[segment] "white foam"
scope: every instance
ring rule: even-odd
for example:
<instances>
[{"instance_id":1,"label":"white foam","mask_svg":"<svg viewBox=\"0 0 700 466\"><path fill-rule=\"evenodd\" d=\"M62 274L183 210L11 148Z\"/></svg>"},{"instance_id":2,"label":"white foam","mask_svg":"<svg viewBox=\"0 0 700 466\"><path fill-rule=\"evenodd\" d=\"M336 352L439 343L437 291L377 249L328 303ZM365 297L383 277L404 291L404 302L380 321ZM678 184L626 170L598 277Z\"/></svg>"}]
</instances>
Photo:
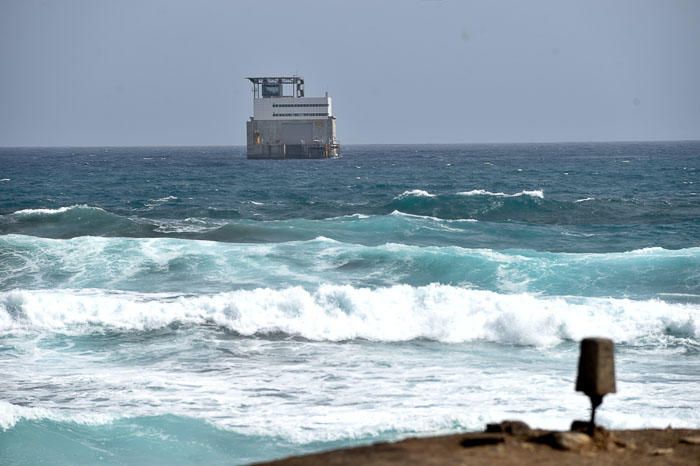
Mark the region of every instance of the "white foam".
<instances>
[{"instance_id":1,"label":"white foam","mask_svg":"<svg viewBox=\"0 0 700 466\"><path fill-rule=\"evenodd\" d=\"M697 428L697 424L693 423L688 420L677 417L671 419L659 415L651 416L641 413L626 413L610 410L610 412L605 412L598 416L596 420L604 425L613 425L617 429L631 429L654 428L665 428L670 425L674 428ZM664 410L659 410L662 414Z\"/></svg>"},{"instance_id":2,"label":"white foam","mask_svg":"<svg viewBox=\"0 0 700 466\"><path fill-rule=\"evenodd\" d=\"M156 231L166 233L202 233L214 230L226 224L224 221L208 220L193 217L189 217L182 220L176 220L160 221L156 222L157 226Z\"/></svg>"},{"instance_id":3,"label":"white foam","mask_svg":"<svg viewBox=\"0 0 700 466\"><path fill-rule=\"evenodd\" d=\"M579 199L574 202L579 203L591 201L595 200L595 198L593 197L588 197L580 199Z\"/></svg>"},{"instance_id":4,"label":"white foam","mask_svg":"<svg viewBox=\"0 0 700 466\"><path fill-rule=\"evenodd\" d=\"M443 220L442 219L432 216L428 216L415 214L405 213L398 210L395 210L390 213L391 216L405 217L408 218L425 219L439 222Z\"/></svg>"},{"instance_id":5,"label":"white foam","mask_svg":"<svg viewBox=\"0 0 700 466\"><path fill-rule=\"evenodd\" d=\"M467 222L471 223L474 222L478 222L478 220L469 218L463 219L444 219L432 216L413 214L402 212L398 210L393 210L389 215L409 218L424 219L440 222L452 223L453 222Z\"/></svg>"},{"instance_id":6,"label":"white foam","mask_svg":"<svg viewBox=\"0 0 700 466\"><path fill-rule=\"evenodd\" d=\"M316 242L332 244L339 244L337 245L344 244L340 242L331 238L327 237L321 235L316 237L312 240L310 241ZM290 244L295 244L293 243L300 244L307 243L307 241L291 241L287 243Z\"/></svg>"},{"instance_id":7,"label":"white foam","mask_svg":"<svg viewBox=\"0 0 700 466\"><path fill-rule=\"evenodd\" d=\"M212 323L244 335L275 333L280 332L319 341L362 339L377 341L404 341L422 338L450 343L484 341L521 345L550 346L565 340L577 340L591 334L610 337L621 344L668 340L670 332L677 337L697 340L700 336L697 305L607 298L539 297L525 293L505 294L434 284L420 287L402 285L373 289L339 285L323 285L312 291L294 287L277 290L264 288L192 297L177 297L160 294L112 293L101 291L37 291L17 290L0 293L0 334L28 331L79 333L99 331L104 327L128 330L139 330L161 328L176 322L191 325Z\"/></svg>"},{"instance_id":8,"label":"white foam","mask_svg":"<svg viewBox=\"0 0 700 466\"><path fill-rule=\"evenodd\" d=\"M358 213L353 213L355 214L350 214L334 217L329 217L322 220L324 220L329 221L347 219L368 219L374 216Z\"/></svg>"},{"instance_id":9,"label":"white foam","mask_svg":"<svg viewBox=\"0 0 700 466\"><path fill-rule=\"evenodd\" d=\"M4 179L0 179L0 182L8 182L12 180L9 178L2 178Z\"/></svg>"},{"instance_id":10,"label":"white foam","mask_svg":"<svg viewBox=\"0 0 700 466\"><path fill-rule=\"evenodd\" d=\"M164 197L156 199L148 200L150 201L144 204L146 207L151 208L159 206L173 200L177 200L179 198L178 197L170 195Z\"/></svg>"},{"instance_id":11,"label":"white foam","mask_svg":"<svg viewBox=\"0 0 700 466\"><path fill-rule=\"evenodd\" d=\"M402 199L408 197L436 197L436 195L428 192L424 190L417 189L413 189L413 190L404 191L403 193L395 197L395 199Z\"/></svg>"},{"instance_id":12,"label":"white foam","mask_svg":"<svg viewBox=\"0 0 700 466\"><path fill-rule=\"evenodd\" d=\"M493 192L482 189L469 190L471 191L458 192L457 195L468 196L483 196L504 197L508 198L526 196L543 199L544 195L543 190L525 190L512 194L508 194L501 192Z\"/></svg>"},{"instance_id":13,"label":"white foam","mask_svg":"<svg viewBox=\"0 0 700 466\"><path fill-rule=\"evenodd\" d=\"M40 407L21 406L10 403L6 401L0 400L0 430L7 430L11 428L18 422L22 420L39 420L46 419L61 422L73 422L88 425L98 425L107 423L112 421L117 417L112 415L93 413L87 413L81 412L70 414L56 410Z\"/></svg>"},{"instance_id":14,"label":"white foam","mask_svg":"<svg viewBox=\"0 0 700 466\"><path fill-rule=\"evenodd\" d=\"M79 205L66 206L53 209L47 208L29 209L25 209L19 210L13 213L13 215L19 215L21 216L43 214L46 215L53 215L67 212L76 209L92 209L94 210L105 211L99 207L95 207L84 204Z\"/></svg>"},{"instance_id":15,"label":"white foam","mask_svg":"<svg viewBox=\"0 0 700 466\"><path fill-rule=\"evenodd\" d=\"M632 255L645 255L662 254L667 257L674 256L683 256L689 254L694 254L697 250L696 248L692 248L677 250L670 250L660 247L646 247L621 253L619 254Z\"/></svg>"},{"instance_id":16,"label":"white foam","mask_svg":"<svg viewBox=\"0 0 700 466\"><path fill-rule=\"evenodd\" d=\"M48 417L50 414L48 410L40 408L34 408L24 407L12 404L6 401L0 400L0 429L6 430L14 426L19 420L24 419L30 420L35 419L40 419L44 417Z\"/></svg>"},{"instance_id":17,"label":"white foam","mask_svg":"<svg viewBox=\"0 0 700 466\"><path fill-rule=\"evenodd\" d=\"M665 347L667 332L698 339L697 307L642 301L559 297L545 298L524 294L505 295L441 285L411 287L406 285L375 289L325 285L311 291L300 288L260 289L201 296L105 292L96 290L13 291L0 294L0 339L9 331L16 333L8 339L16 356L5 361L3 385L4 402L0 400L0 429L9 429L22 419L99 424L122 418L165 415L186 416L205 420L218 427L243 434L280 438L296 443L424 434L482 428L488 422L517 417L537 427L562 429L587 412L589 400L573 391L576 357L574 346L548 347L559 340L591 335L611 336L619 343L641 343L647 346L618 348L619 393L606 398L598 417L606 427L698 427L700 421L692 355L668 362L678 354ZM203 325L132 338L98 337L73 339L35 333L56 331L83 334L110 328L145 329L162 327L174 322ZM440 345L421 341L414 344L332 343L353 338L389 341L423 338L451 341L483 340L503 342L507 345ZM311 341L295 338L234 338L230 333L217 331L217 326L246 335L280 332L302 336ZM513 344L536 344L539 348L512 348ZM29 400L30 406L18 406L16 400Z\"/></svg>"}]
</instances>

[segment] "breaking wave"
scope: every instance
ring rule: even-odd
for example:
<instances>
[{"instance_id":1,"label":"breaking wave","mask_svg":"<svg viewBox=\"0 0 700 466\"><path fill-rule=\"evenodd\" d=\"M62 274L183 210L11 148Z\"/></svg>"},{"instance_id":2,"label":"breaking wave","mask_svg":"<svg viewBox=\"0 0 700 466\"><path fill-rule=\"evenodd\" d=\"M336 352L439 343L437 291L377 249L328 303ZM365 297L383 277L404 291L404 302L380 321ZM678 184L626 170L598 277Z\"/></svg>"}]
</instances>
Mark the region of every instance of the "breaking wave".
<instances>
[{"instance_id":1,"label":"breaking wave","mask_svg":"<svg viewBox=\"0 0 700 466\"><path fill-rule=\"evenodd\" d=\"M99 207L82 204L56 208L23 209L7 215L0 215L0 233L22 233L55 238L68 238L85 235L102 236L150 236L158 226L142 221L128 218L107 211Z\"/></svg>"},{"instance_id":2,"label":"breaking wave","mask_svg":"<svg viewBox=\"0 0 700 466\"><path fill-rule=\"evenodd\" d=\"M401 199L409 197L427 197L429 198L436 197L436 195L428 192L424 190L416 189L412 189L414 190L409 190L405 191L401 194L395 197L395 199Z\"/></svg>"},{"instance_id":3,"label":"breaking wave","mask_svg":"<svg viewBox=\"0 0 700 466\"><path fill-rule=\"evenodd\" d=\"M541 190L526 191L510 194L479 189L470 191L444 194L432 194L417 190L406 192L394 198L385 208L392 210L397 210L405 213L428 216L444 219L458 219L473 218L479 220L498 221L518 219L526 219L531 222L539 217L540 221L551 216L551 209L557 209L561 201L548 201Z\"/></svg>"},{"instance_id":4,"label":"breaking wave","mask_svg":"<svg viewBox=\"0 0 700 466\"><path fill-rule=\"evenodd\" d=\"M563 200L544 196L543 190L526 190L510 194L479 189L460 193L436 194L421 190L407 191L392 198L369 205L318 205L312 218L278 218L281 208L288 217L294 206L243 200L234 207L189 207L173 196L138 203L124 211L114 212L85 204L54 208L23 209L0 216L0 234L15 233L54 238L69 238L81 236L141 237L146 238L166 236L232 242L274 242L310 239L322 235L349 241L354 234L364 243L377 240L388 235L396 241L421 240L439 229L444 233L449 231L444 222L468 220L484 222L478 234L466 237L462 234L438 238L437 244L464 244L465 239L483 240L484 244L500 247L506 232L520 224L517 241L526 241L544 227L556 225L593 229L615 237L617 228L647 222L646 230L684 218L678 229L691 237L696 235L700 220L688 220L682 209L662 209L632 200L606 199L587 197L574 200ZM686 246L690 239L660 234L661 244L665 246L675 241ZM557 242L557 228L548 230L548 239L538 239L535 243L549 246ZM417 223L409 225L397 224L397 213L413 217ZM626 232L627 237L638 235L642 239L645 232L636 228ZM602 237L589 241L591 248L605 244ZM623 248L625 249L649 245L648 240Z\"/></svg>"},{"instance_id":5,"label":"breaking wave","mask_svg":"<svg viewBox=\"0 0 700 466\"><path fill-rule=\"evenodd\" d=\"M83 204L81 205L77 205L61 207L52 209L50 208L24 209L14 212L14 215L19 217L26 216L51 215L61 214L67 212L77 210L89 210L105 212L104 210L98 207L93 207Z\"/></svg>"},{"instance_id":6,"label":"breaking wave","mask_svg":"<svg viewBox=\"0 0 700 466\"><path fill-rule=\"evenodd\" d=\"M18 421L50 420L58 422L70 422L87 425L100 425L114 420L117 416L94 413L75 413L69 414L59 411L45 408L16 405L0 399L0 431L9 429L15 425Z\"/></svg>"},{"instance_id":7,"label":"breaking wave","mask_svg":"<svg viewBox=\"0 0 700 466\"><path fill-rule=\"evenodd\" d=\"M505 197L512 197L529 196L535 198L544 199L544 194L542 190L525 190L512 194L508 194L501 192L492 192L482 189L473 190L462 192L457 193L458 195L469 196L482 196Z\"/></svg>"},{"instance_id":8,"label":"breaking wave","mask_svg":"<svg viewBox=\"0 0 700 466\"><path fill-rule=\"evenodd\" d=\"M498 250L447 246L425 246L390 243L367 245L346 243L322 236L310 240L260 244L239 244L171 238L140 239L84 237L62 240L16 235L0 236L0 290L19 288L95 288L119 290L214 292L263 287L274 282L278 287L301 286L309 288L321 283L342 284L350 282L358 286L383 287L401 283L416 286L438 283L477 289L487 289L503 293L537 293L549 295L618 296L645 299L660 297L667 301L692 302L700 300L700 248L673 250L650 248L618 253L555 253L526 250ZM480 223L464 222L467 226Z\"/></svg>"},{"instance_id":9,"label":"breaking wave","mask_svg":"<svg viewBox=\"0 0 700 466\"><path fill-rule=\"evenodd\" d=\"M199 296L182 296L141 293L117 293L94 290L31 291L15 290L0 294L0 332L5 335L20 332L44 331L77 334L114 330L151 330L174 325L215 325L244 336L282 334L320 341L337 341L359 339L388 342L426 339L449 343L485 341L514 345L547 346L592 335L607 336L620 343L662 345L681 342L694 345L700 344L699 306L666 303L655 300L643 301L605 298L540 297L529 294L505 294L433 284L419 287L403 285L373 289L339 285L323 285L312 291L299 287L280 289L261 288Z\"/></svg>"}]
</instances>

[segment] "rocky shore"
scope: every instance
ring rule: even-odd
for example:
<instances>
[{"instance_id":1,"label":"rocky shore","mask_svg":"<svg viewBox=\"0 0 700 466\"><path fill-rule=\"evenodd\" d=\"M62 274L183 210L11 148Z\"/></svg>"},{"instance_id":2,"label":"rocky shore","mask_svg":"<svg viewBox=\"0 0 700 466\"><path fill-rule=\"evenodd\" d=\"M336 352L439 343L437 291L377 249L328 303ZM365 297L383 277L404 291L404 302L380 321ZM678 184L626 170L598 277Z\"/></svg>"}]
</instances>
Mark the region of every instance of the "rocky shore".
<instances>
[{"instance_id":1,"label":"rocky shore","mask_svg":"<svg viewBox=\"0 0 700 466\"><path fill-rule=\"evenodd\" d=\"M489 424L485 432L458 434L426 438L410 438L398 442L377 444L288 458L260 464L270 466L339 466L362 465L378 466L401 465L468 465L472 466L489 465L608 465L612 466L625 465L635 466L658 465L700 465L700 430L679 429L607 430L598 427L592 437L584 432L583 426L567 432L550 431L531 429L524 423L516 421L505 421L498 424Z\"/></svg>"}]
</instances>

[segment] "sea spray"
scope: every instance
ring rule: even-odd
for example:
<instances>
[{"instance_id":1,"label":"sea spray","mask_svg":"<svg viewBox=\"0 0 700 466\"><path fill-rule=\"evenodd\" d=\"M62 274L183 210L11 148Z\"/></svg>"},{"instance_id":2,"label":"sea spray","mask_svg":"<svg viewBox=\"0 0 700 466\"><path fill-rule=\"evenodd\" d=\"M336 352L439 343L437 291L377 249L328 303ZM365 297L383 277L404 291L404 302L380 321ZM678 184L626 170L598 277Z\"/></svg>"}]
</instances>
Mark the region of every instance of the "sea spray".
<instances>
[{"instance_id":1,"label":"sea spray","mask_svg":"<svg viewBox=\"0 0 700 466\"><path fill-rule=\"evenodd\" d=\"M681 344L700 345L700 323L694 319L700 312L700 306L647 301L605 298L540 297L527 294L505 295L488 291L472 290L442 285L415 287L404 285L376 289L358 288L346 285L323 285L311 292L299 287L278 290L261 288L204 296L173 296L165 294L119 293L83 290L43 291L16 290L0 294L0 335L21 332L56 332L74 335L110 331L139 331L159 329L173 325L215 325L244 336L282 334L318 341L341 341L355 339L388 342L425 339L449 343L487 341L510 345L550 346L565 341L576 341L588 334L608 336L618 342L633 345Z\"/></svg>"}]
</instances>

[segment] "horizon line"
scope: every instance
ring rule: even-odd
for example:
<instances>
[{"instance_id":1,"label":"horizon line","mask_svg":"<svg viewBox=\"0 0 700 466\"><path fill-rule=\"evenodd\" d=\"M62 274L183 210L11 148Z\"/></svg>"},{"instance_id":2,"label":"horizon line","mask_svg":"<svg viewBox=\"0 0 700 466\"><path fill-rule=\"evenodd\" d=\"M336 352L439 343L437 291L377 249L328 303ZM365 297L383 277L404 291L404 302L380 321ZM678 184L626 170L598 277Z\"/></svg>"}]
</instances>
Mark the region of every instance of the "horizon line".
<instances>
[{"instance_id":1,"label":"horizon line","mask_svg":"<svg viewBox=\"0 0 700 466\"><path fill-rule=\"evenodd\" d=\"M424 146L428 145L435 146L474 145L508 145L557 144L605 144L620 143L627 144L650 143L669 143L700 142L700 138L695 139L662 139L640 140L582 140L560 141L512 141L496 142L492 141L474 142L441 142L437 143L429 142L413 142L409 143L391 142L374 143L372 142L341 143L341 148L344 146L361 146L366 145L389 146L397 146L401 145L410 146ZM0 145L0 149L58 148L164 148L169 147L173 148L180 147L238 147L245 148L247 144L154 144L136 145L132 144L120 145L113 145Z\"/></svg>"}]
</instances>

